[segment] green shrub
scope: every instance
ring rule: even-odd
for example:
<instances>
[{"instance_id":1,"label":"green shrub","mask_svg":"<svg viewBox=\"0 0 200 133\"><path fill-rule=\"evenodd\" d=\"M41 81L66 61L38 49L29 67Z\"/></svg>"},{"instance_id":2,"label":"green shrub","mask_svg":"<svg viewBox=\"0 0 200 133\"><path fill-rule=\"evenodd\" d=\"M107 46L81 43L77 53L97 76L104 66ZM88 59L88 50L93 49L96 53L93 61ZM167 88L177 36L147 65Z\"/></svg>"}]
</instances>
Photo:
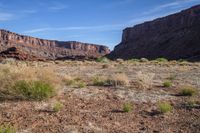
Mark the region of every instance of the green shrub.
<instances>
[{"instance_id":1,"label":"green shrub","mask_svg":"<svg viewBox=\"0 0 200 133\"><path fill-rule=\"evenodd\" d=\"M161 62L166 62L169 61L165 58L157 58L156 61Z\"/></svg>"},{"instance_id":2,"label":"green shrub","mask_svg":"<svg viewBox=\"0 0 200 133\"><path fill-rule=\"evenodd\" d=\"M173 106L170 106L172 105L166 102L163 103L160 103L159 106L159 110L161 113L165 113L170 112L173 110Z\"/></svg>"},{"instance_id":3,"label":"green shrub","mask_svg":"<svg viewBox=\"0 0 200 133\"><path fill-rule=\"evenodd\" d=\"M97 58L96 61L97 62L105 63L109 63L109 59L105 57L99 57L101 58Z\"/></svg>"},{"instance_id":4,"label":"green shrub","mask_svg":"<svg viewBox=\"0 0 200 133\"><path fill-rule=\"evenodd\" d=\"M93 80L93 85L96 86L104 86L106 84L106 80L102 78L98 77L94 77Z\"/></svg>"},{"instance_id":5,"label":"green shrub","mask_svg":"<svg viewBox=\"0 0 200 133\"><path fill-rule=\"evenodd\" d=\"M0 133L16 133L16 129L10 126L0 126Z\"/></svg>"},{"instance_id":6,"label":"green shrub","mask_svg":"<svg viewBox=\"0 0 200 133\"><path fill-rule=\"evenodd\" d=\"M163 87L172 87L172 82L168 81L167 81L163 83Z\"/></svg>"},{"instance_id":7,"label":"green shrub","mask_svg":"<svg viewBox=\"0 0 200 133\"><path fill-rule=\"evenodd\" d=\"M187 88L183 88L180 93L180 95L185 96L192 96L196 94L197 92L198 91L194 88L190 87L185 87Z\"/></svg>"},{"instance_id":8,"label":"green shrub","mask_svg":"<svg viewBox=\"0 0 200 133\"><path fill-rule=\"evenodd\" d=\"M42 100L47 99L55 95L55 90L53 86L48 83L45 83L41 81L30 81L20 80L22 81L17 81L13 87L14 91L18 94L22 96L24 98L28 100L40 100L38 101Z\"/></svg>"},{"instance_id":9,"label":"green shrub","mask_svg":"<svg viewBox=\"0 0 200 133\"><path fill-rule=\"evenodd\" d=\"M60 102L56 102L53 106L53 111L57 112L61 110L63 108L63 104Z\"/></svg>"},{"instance_id":10,"label":"green shrub","mask_svg":"<svg viewBox=\"0 0 200 133\"><path fill-rule=\"evenodd\" d=\"M133 110L133 105L129 103L127 103L123 105L123 111L125 112L129 112Z\"/></svg>"},{"instance_id":11,"label":"green shrub","mask_svg":"<svg viewBox=\"0 0 200 133\"><path fill-rule=\"evenodd\" d=\"M87 85L83 82L81 81L77 83L77 87L79 88L83 88Z\"/></svg>"}]
</instances>

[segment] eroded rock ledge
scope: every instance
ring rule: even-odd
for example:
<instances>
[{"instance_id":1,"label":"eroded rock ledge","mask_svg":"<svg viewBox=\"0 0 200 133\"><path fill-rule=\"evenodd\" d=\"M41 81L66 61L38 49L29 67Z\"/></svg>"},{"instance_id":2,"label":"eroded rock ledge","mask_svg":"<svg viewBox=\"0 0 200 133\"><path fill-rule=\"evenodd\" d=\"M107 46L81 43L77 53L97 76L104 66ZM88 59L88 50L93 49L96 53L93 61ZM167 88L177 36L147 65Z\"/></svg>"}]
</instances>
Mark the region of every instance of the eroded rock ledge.
<instances>
[{"instance_id":1,"label":"eroded rock ledge","mask_svg":"<svg viewBox=\"0 0 200 133\"><path fill-rule=\"evenodd\" d=\"M110 51L107 46L84 43L73 41L66 41L66 42L51 40L46 40L27 36L21 35L5 30L0 30L0 56L3 57L15 58L21 60L49 60L76 59L93 59L108 54Z\"/></svg>"}]
</instances>

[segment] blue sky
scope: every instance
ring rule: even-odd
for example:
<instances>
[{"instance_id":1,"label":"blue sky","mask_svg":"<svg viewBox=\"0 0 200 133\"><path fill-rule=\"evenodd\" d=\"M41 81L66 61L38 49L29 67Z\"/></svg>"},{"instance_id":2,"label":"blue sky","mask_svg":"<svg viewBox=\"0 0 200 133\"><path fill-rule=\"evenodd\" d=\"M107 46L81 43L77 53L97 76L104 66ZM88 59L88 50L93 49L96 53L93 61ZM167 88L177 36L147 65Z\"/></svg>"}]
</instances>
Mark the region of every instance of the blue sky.
<instances>
[{"instance_id":1,"label":"blue sky","mask_svg":"<svg viewBox=\"0 0 200 133\"><path fill-rule=\"evenodd\" d=\"M23 34L46 39L66 41L78 41L106 45L110 47L111 49L121 41L122 31L123 29L145 21L154 19L158 17L165 16L200 3L200 0L0 0L0 28Z\"/></svg>"}]
</instances>

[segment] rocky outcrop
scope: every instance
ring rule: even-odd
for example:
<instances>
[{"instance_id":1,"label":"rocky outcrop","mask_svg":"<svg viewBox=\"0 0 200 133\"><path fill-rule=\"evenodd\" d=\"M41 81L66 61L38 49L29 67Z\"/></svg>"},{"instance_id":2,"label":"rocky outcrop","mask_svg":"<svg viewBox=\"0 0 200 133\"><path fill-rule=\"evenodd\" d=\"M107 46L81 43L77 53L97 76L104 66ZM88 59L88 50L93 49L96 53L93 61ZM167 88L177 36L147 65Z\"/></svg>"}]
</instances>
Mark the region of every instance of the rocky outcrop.
<instances>
[{"instance_id":1,"label":"rocky outcrop","mask_svg":"<svg viewBox=\"0 0 200 133\"><path fill-rule=\"evenodd\" d=\"M18 59L23 60L56 60L61 59L59 60L68 59L93 59L107 54L110 52L108 48L104 46L78 42L72 41L65 42L52 40L48 40L40 39L32 37L20 35L15 33L4 30L0 30L0 57L9 57Z\"/></svg>"},{"instance_id":2,"label":"rocky outcrop","mask_svg":"<svg viewBox=\"0 0 200 133\"><path fill-rule=\"evenodd\" d=\"M163 57L172 60L183 59L187 59L200 60L200 4L191 8L172 15L166 17L160 18L134 26L135 27L126 28L123 32L122 42L114 48L114 51L108 56L113 59L120 58L124 59L139 58L143 58L154 59L159 57Z\"/></svg>"}]
</instances>

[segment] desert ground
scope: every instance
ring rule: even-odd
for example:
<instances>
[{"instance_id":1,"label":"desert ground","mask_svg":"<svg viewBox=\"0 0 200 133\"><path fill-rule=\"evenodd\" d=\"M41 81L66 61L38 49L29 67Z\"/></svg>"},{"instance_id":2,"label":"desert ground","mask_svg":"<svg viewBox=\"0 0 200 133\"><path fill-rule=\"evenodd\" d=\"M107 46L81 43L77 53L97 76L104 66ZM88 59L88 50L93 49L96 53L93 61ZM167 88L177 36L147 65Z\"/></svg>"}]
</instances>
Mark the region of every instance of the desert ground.
<instances>
[{"instance_id":1,"label":"desert ground","mask_svg":"<svg viewBox=\"0 0 200 133\"><path fill-rule=\"evenodd\" d=\"M171 61L159 60L155 61L139 60L134 60L124 61L120 59L116 61L103 60L97 61L57 61L35 62L8 60L2 61L0 65L0 132L13 133L15 132L20 133L173 133L200 133L200 63L192 63L184 61ZM56 94L44 99L29 97L16 91L12 92L12 87L16 88L17 82L22 80L27 81L40 80L52 85L56 89Z\"/></svg>"}]
</instances>

